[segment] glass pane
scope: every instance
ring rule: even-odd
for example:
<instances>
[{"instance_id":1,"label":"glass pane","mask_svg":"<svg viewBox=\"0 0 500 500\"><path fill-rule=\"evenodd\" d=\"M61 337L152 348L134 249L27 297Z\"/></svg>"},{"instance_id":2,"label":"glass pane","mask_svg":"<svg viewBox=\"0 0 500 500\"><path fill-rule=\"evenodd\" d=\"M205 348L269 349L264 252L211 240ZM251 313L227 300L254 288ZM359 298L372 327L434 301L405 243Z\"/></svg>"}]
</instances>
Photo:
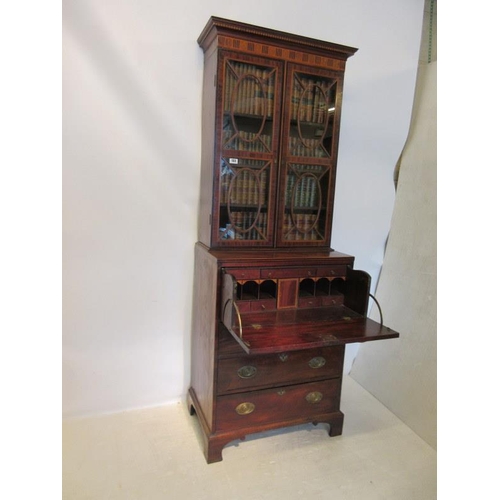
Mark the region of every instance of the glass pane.
<instances>
[{"instance_id":1,"label":"glass pane","mask_svg":"<svg viewBox=\"0 0 500 500\"><path fill-rule=\"evenodd\" d=\"M223 136L223 149L229 150L248 151L262 153L272 153L272 121L274 104L276 69L242 62L227 60L225 70L224 107Z\"/></svg>"},{"instance_id":2,"label":"glass pane","mask_svg":"<svg viewBox=\"0 0 500 500\"><path fill-rule=\"evenodd\" d=\"M283 240L288 241L303 241L324 240L326 232L327 199L330 175L330 168L326 166L289 163L287 167L283 231Z\"/></svg>"},{"instance_id":3,"label":"glass pane","mask_svg":"<svg viewBox=\"0 0 500 500\"><path fill-rule=\"evenodd\" d=\"M269 185L271 162L259 160L250 160L231 158L223 158L221 162L220 179L220 194L219 239L224 240L243 240L264 241L268 240L268 219Z\"/></svg>"},{"instance_id":4,"label":"glass pane","mask_svg":"<svg viewBox=\"0 0 500 500\"><path fill-rule=\"evenodd\" d=\"M289 141L288 146L288 155L322 158L327 158L331 156L332 142L333 120L335 111L336 82L329 78L293 73Z\"/></svg>"}]
</instances>

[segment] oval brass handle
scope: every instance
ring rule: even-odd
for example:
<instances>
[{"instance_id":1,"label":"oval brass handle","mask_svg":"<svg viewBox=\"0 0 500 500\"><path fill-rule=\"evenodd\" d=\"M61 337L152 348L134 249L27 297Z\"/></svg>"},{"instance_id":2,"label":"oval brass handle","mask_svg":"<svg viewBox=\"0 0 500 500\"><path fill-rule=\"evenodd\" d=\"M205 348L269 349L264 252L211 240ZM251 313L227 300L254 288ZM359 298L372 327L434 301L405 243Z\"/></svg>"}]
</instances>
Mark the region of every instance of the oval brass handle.
<instances>
[{"instance_id":1,"label":"oval brass handle","mask_svg":"<svg viewBox=\"0 0 500 500\"><path fill-rule=\"evenodd\" d=\"M307 402L311 404L315 404L319 403L322 399L323 398L323 394L322 393L318 391L314 391L307 394L305 398Z\"/></svg>"},{"instance_id":2,"label":"oval brass handle","mask_svg":"<svg viewBox=\"0 0 500 500\"><path fill-rule=\"evenodd\" d=\"M251 378L255 376L257 372L257 368L253 366L249 365L240 368L237 372L238 376L243 379L247 379Z\"/></svg>"},{"instance_id":3,"label":"oval brass handle","mask_svg":"<svg viewBox=\"0 0 500 500\"><path fill-rule=\"evenodd\" d=\"M255 406L253 403L249 402L245 402L240 404L235 408L235 411L240 415L247 415L251 413L255 410Z\"/></svg>"},{"instance_id":4,"label":"oval brass handle","mask_svg":"<svg viewBox=\"0 0 500 500\"><path fill-rule=\"evenodd\" d=\"M326 363L326 359L323 357L314 357L308 363L311 368L315 369L323 367Z\"/></svg>"}]
</instances>

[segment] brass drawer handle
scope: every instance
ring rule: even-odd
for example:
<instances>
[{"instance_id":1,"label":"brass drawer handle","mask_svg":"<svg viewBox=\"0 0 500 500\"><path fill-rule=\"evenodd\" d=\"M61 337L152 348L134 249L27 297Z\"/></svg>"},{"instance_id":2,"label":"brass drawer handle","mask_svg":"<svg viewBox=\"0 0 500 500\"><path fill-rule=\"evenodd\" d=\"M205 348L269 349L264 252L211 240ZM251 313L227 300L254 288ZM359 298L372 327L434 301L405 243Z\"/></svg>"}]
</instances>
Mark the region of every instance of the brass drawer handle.
<instances>
[{"instance_id":1,"label":"brass drawer handle","mask_svg":"<svg viewBox=\"0 0 500 500\"><path fill-rule=\"evenodd\" d=\"M235 408L235 411L240 415L247 415L251 413L255 410L255 406L253 403L249 402L245 402L240 404Z\"/></svg>"},{"instance_id":2,"label":"brass drawer handle","mask_svg":"<svg viewBox=\"0 0 500 500\"><path fill-rule=\"evenodd\" d=\"M322 393L318 391L314 391L307 394L305 398L307 402L311 404L315 404L319 403L322 399L323 398L323 394Z\"/></svg>"},{"instance_id":3,"label":"brass drawer handle","mask_svg":"<svg viewBox=\"0 0 500 500\"><path fill-rule=\"evenodd\" d=\"M279 396L283 396L286 392L286 390L282 389L281 389L277 391L277 393Z\"/></svg>"},{"instance_id":4,"label":"brass drawer handle","mask_svg":"<svg viewBox=\"0 0 500 500\"><path fill-rule=\"evenodd\" d=\"M326 363L326 359L323 357L314 357L308 363L311 368L315 369L323 367Z\"/></svg>"},{"instance_id":5,"label":"brass drawer handle","mask_svg":"<svg viewBox=\"0 0 500 500\"><path fill-rule=\"evenodd\" d=\"M257 372L257 368L253 366L249 365L240 368L237 372L238 376L243 379L247 379L251 378L255 376Z\"/></svg>"},{"instance_id":6,"label":"brass drawer handle","mask_svg":"<svg viewBox=\"0 0 500 500\"><path fill-rule=\"evenodd\" d=\"M279 359L283 362L287 361L289 356L288 354L284 353L283 353L279 355Z\"/></svg>"}]
</instances>

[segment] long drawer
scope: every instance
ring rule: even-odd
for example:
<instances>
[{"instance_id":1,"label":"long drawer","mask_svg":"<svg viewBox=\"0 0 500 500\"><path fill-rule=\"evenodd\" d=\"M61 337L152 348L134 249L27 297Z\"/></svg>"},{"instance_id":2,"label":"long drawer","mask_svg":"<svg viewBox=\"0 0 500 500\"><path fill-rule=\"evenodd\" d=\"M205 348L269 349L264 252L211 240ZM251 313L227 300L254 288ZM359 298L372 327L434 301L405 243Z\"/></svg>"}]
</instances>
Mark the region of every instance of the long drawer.
<instances>
[{"instance_id":1,"label":"long drawer","mask_svg":"<svg viewBox=\"0 0 500 500\"><path fill-rule=\"evenodd\" d=\"M279 385L284 385L329 378L341 377L343 365L344 346L333 346L301 351L294 351L287 353L259 355L248 355L243 353L239 356L225 359L219 359L218 369L217 390L218 394L224 394Z\"/></svg>"},{"instance_id":2,"label":"long drawer","mask_svg":"<svg viewBox=\"0 0 500 500\"><path fill-rule=\"evenodd\" d=\"M340 378L321 381L250 392L217 397L216 414L216 426L218 431L227 431L235 429L286 421L299 418L314 421L314 417L339 411L340 401Z\"/></svg>"}]
</instances>

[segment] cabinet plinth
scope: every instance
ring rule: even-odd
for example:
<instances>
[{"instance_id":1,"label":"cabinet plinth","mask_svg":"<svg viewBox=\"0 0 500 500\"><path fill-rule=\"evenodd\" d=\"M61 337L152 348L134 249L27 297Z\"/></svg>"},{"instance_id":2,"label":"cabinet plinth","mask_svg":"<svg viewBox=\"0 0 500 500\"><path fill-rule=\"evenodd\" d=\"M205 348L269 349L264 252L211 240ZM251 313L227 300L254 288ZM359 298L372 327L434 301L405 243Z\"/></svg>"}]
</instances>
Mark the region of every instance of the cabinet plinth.
<instances>
[{"instance_id":1,"label":"cabinet plinth","mask_svg":"<svg viewBox=\"0 0 500 500\"><path fill-rule=\"evenodd\" d=\"M330 249L344 72L346 61L357 49L228 20L212 17L198 39L205 56L203 94L201 186L198 241L195 251L191 385L188 396L189 411L199 416L207 463L222 460L222 448L231 441L244 438L247 434L306 423L328 422L330 436L340 435L343 423L340 402L345 344L398 337L398 333L366 317L371 277L354 268L354 257Z\"/></svg>"}]
</instances>

